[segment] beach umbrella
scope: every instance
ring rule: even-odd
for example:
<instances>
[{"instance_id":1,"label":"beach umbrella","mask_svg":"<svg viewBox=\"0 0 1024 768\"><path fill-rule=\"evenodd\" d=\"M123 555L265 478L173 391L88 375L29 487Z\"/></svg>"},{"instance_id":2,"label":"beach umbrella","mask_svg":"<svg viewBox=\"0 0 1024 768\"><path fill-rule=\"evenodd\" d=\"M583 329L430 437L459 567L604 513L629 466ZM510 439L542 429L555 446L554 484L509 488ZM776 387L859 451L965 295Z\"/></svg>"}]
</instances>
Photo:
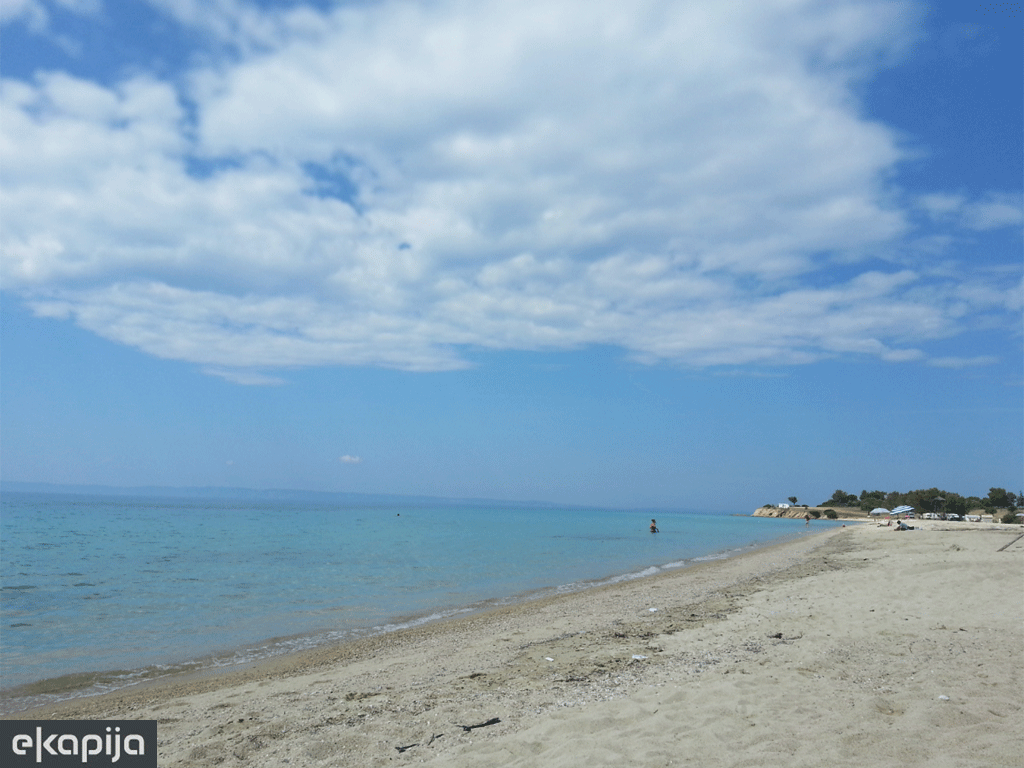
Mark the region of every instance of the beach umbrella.
<instances>
[{"instance_id":1,"label":"beach umbrella","mask_svg":"<svg viewBox=\"0 0 1024 768\"><path fill-rule=\"evenodd\" d=\"M886 514L884 515L890 514L890 510L883 508L878 507L870 511L870 515L881 515Z\"/></svg>"},{"instance_id":2,"label":"beach umbrella","mask_svg":"<svg viewBox=\"0 0 1024 768\"><path fill-rule=\"evenodd\" d=\"M910 506L902 505L904 506L898 506L891 511L896 514L901 514L909 512L914 510L914 508Z\"/></svg>"}]
</instances>

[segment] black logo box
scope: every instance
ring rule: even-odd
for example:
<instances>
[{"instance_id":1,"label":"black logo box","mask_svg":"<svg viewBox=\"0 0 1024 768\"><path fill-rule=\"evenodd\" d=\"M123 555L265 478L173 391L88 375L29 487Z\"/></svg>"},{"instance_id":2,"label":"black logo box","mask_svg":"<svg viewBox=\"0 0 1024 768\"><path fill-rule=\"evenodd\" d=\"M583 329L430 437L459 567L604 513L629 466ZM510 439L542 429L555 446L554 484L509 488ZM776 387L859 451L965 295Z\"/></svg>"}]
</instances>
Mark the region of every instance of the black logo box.
<instances>
[{"instance_id":1,"label":"black logo box","mask_svg":"<svg viewBox=\"0 0 1024 768\"><path fill-rule=\"evenodd\" d=\"M0 725L0 765L13 768L20 766L49 766L53 768L68 766L117 766L127 768L157 768L157 721L69 721L1 720Z\"/></svg>"}]
</instances>

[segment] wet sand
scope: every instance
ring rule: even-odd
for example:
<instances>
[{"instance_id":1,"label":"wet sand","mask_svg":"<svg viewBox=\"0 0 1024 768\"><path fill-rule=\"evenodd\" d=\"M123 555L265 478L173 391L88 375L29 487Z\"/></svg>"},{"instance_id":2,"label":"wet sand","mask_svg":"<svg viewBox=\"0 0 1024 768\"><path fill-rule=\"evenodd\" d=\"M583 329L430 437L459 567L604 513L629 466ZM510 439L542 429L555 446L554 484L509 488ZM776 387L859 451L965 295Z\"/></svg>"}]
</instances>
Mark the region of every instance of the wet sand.
<instances>
[{"instance_id":1,"label":"wet sand","mask_svg":"<svg viewBox=\"0 0 1024 768\"><path fill-rule=\"evenodd\" d=\"M919 522L913 532L860 523L726 560L282 658L217 676L175 679L15 715L29 719L158 719L161 766L390 766L411 763L441 766L840 766L1018 766L1023 753L1021 656L1024 644L1024 529L1020 526Z\"/></svg>"}]
</instances>

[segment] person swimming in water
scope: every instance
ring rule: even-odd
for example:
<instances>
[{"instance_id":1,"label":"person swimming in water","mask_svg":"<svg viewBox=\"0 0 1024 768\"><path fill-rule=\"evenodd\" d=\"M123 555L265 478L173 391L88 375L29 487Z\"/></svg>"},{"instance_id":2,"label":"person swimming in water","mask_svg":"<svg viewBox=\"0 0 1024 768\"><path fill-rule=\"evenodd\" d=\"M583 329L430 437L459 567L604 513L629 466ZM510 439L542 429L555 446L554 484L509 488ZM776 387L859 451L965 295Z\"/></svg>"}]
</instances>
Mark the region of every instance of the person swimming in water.
<instances>
[{"instance_id":1,"label":"person swimming in water","mask_svg":"<svg viewBox=\"0 0 1024 768\"><path fill-rule=\"evenodd\" d=\"M651 519L650 532L655 533L659 532L659 529L657 528L656 521L655 519Z\"/></svg>"}]
</instances>

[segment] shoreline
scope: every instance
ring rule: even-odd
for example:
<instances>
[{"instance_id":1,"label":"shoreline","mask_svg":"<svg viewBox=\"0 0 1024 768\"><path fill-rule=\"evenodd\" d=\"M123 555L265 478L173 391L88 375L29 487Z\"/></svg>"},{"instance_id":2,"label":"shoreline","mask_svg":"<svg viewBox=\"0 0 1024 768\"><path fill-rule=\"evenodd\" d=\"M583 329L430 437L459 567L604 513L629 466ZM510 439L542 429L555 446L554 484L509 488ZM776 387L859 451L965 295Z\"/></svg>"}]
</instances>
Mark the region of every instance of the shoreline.
<instances>
[{"instance_id":1,"label":"shoreline","mask_svg":"<svg viewBox=\"0 0 1024 768\"><path fill-rule=\"evenodd\" d=\"M656 573L626 577L610 577L578 589L476 609L397 629L227 666L202 668L139 681L111 691L74 697L0 715L0 719L25 719L47 713L67 712L104 707L105 703L149 696L154 690L159 695L173 695L177 692L207 692L230 686L255 676L261 679L300 674L316 668L370 656L386 647L389 652L398 652L408 645L415 645L432 636L449 632L456 634L486 623L522 613L527 617L535 612L543 612L563 602L570 603L578 598L599 595L607 591L657 582L684 574L698 573L728 563L739 562L789 547L840 530L836 529L800 535L730 555L704 557L677 568L663 568Z\"/></svg>"},{"instance_id":2,"label":"shoreline","mask_svg":"<svg viewBox=\"0 0 1024 768\"><path fill-rule=\"evenodd\" d=\"M773 538L769 543L757 542L738 548L719 551L682 561L648 565L637 570L481 600L470 604L433 608L424 613L393 617L385 624L374 627L357 627L342 633L336 630L320 630L311 634L281 635L250 642L237 649L182 660L165 662L135 669L88 670L18 685L0 691L0 719L16 716L24 712L50 708L133 690L195 679L212 678L250 669L276 661L283 663L328 649L347 646L436 624L440 624L494 611L568 596L625 582L648 579L676 571L743 556L814 534L803 529ZM288 646L293 646L285 650L271 651L238 661L231 660L256 649ZM21 699L42 698L42 702L26 705Z\"/></svg>"},{"instance_id":3,"label":"shoreline","mask_svg":"<svg viewBox=\"0 0 1024 768\"><path fill-rule=\"evenodd\" d=\"M265 662L205 679L164 681L10 715L3 719L158 719L161 765L229 766L337 765L382 766L405 760L457 767L475 765L822 765L1015 765L1023 745L1019 730L1022 617L1019 577L1024 556L1020 527L949 524L901 532L869 525L837 528L730 558L422 626ZM459 728L495 719L500 722L466 731Z\"/></svg>"}]
</instances>

